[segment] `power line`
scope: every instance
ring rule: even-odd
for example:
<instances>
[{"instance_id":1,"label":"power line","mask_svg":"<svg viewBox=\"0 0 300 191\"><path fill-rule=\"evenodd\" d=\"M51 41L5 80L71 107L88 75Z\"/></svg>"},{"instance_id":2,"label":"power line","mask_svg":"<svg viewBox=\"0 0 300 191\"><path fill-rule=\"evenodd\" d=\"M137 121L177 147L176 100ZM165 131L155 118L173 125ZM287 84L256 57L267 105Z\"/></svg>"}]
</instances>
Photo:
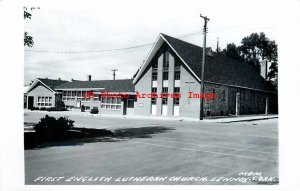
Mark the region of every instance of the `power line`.
<instances>
[{"instance_id":1,"label":"power line","mask_svg":"<svg viewBox=\"0 0 300 191\"><path fill-rule=\"evenodd\" d=\"M153 45L153 43L149 43L147 44L139 45L135 46L122 48L110 49L103 50L87 51L57 51L41 50L35 50L25 49L25 51L32 52L49 53L55 53L72 54L76 54L80 53L78 54L85 53L100 53L113 52L117 51L128 50L140 48L149 46Z\"/></svg>"},{"instance_id":2,"label":"power line","mask_svg":"<svg viewBox=\"0 0 300 191\"><path fill-rule=\"evenodd\" d=\"M146 43L144 44L135 46L120 48L110 49L100 50L96 50L78 51L62 51L40 50L36 50L26 49L23 51L29 52L46 53L50 53L69 54L78 54L97 53L106 53L119 51L128 50L133 50L137 49L144 48L154 45L154 43ZM184 35L177 36L177 38L184 38L200 34L204 33L203 32L202 30L198 30ZM242 29L238 26L234 26L229 29L231 30L238 30L236 31L243 30L252 30L259 29L257 28L246 28ZM223 29L220 29L216 30L218 28L212 28L215 29L215 30L211 30L210 33L213 33L218 32ZM269 28L275 28L273 27L266 27ZM264 29L266 28L258 28L260 29ZM227 28L229 28L228 26Z\"/></svg>"},{"instance_id":3,"label":"power line","mask_svg":"<svg viewBox=\"0 0 300 191\"><path fill-rule=\"evenodd\" d=\"M114 52L110 54L106 55L101 55L101 57L99 57L99 54L95 54L87 56L83 56L79 57L64 59L54 60L38 62L26 62L26 64L39 64L56 63L67 62L76 60L76 61L80 60L89 59L94 59L105 58L111 56L117 56L131 53L143 50L144 49L149 47L142 47L142 48L130 50L123 52L114 53Z\"/></svg>"}]
</instances>

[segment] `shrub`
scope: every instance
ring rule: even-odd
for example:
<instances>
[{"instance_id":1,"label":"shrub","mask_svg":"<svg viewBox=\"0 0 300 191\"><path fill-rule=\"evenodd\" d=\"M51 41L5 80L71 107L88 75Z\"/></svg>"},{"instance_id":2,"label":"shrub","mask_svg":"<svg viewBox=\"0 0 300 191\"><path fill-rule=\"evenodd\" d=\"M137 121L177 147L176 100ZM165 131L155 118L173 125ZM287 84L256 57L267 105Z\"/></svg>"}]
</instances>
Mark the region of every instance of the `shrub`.
<instances>
[{"instance_id":1,"label":"shrub","mask_svg":"<svg viewBox=\"0 0 300 191\"><path fill-rule=\"evenodd\" d=\"M33 111L34 110L39 110L39 108L37 107L32 107L29 109Z\"/></svg>"},{"instance_id":2,"label":"shrub","mask_svg":"<svg viewBox=\"0 0 300 191\"><path fill-rule=\"evenodd\" d=\"M43 142L45 141L49 141L62 140L66 137L67 133L66 133L69 129L73 127L74 125L73 126L74 121L69 119L65 117L60 117L56 119L56 118L46 115L46 116L40 119L39 124L38 122L35 126L34 124L34 130L35 130L39 141Z\"/></svg>"},{"instance_id":3,"label":"shrub","mask_svg":"<svg viewBox=\"0 0 300 191\"><path fill-rule=\"evenodd\" d=\"M56 108L63 109L65 109L65 104L62 100L58 100L56 103Z\"/></svg>"},{"instance_id":4,"label":"shrub","mask_svg":"<svg viewBox=\"0 0 300 191\"><path fill-rule=\"evenodd\" d=\"M65 108L51 107L52 108L47 108L47 111L69 111Z\"/></svg>"}]
</instances>

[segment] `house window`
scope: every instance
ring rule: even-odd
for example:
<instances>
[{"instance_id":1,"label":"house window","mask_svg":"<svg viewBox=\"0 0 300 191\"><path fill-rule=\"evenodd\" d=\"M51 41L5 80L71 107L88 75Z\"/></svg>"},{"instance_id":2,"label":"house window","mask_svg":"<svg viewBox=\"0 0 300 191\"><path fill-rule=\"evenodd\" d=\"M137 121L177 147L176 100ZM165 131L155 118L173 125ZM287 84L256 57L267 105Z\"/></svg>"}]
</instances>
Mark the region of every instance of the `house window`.
<instances>
[{"instance_id":1,"label":"house window","mask_svg":"<svg viewBox=\"0 0 300 191\"><path fill-rule=\"evenodd\" d=\"M157 88L152 88L152 93L157 93Z\"/></svg>"},{"instance_id":2,"label":"house window","mask_svg":"<svg viewBox=\"0 0 300 191\"><path fill-rule=\"evenodd\" d=\"M101 103L100 108L103 109L119 110L121 109L121 98L114 97L112 98L107 98L103 97L102 99L101 97Z\"/></svg>"},{"instance_id":3,"label":"house window","mask_svg":"<svg viewBox=\"0 0 300 191\"><path fill-rule=\"evenodd\" d=\"M67 91L63 91L63 96L67 96Z\"/></svg>"},{"instance_id":4,"label":"house window","mask_svg":"<svg viewBox=\"0 0 300 191\"><path fill-rule=\"evenodd\" d=\"M82 91L82 97L85 97L86 95L86 91Z\"/></svg>"},{"instance_id":5,"label":"house window","mask_svg":"<svg viewBox=\"0 0 300 191\"><path fill-rule=\"evenodd\" d=\"M176 80L180 80L180 71L175 71L174 74L174 79Z\"/></svg>"},{"instance_id":6,"label":"house window","mask_svg":"<svg viewBox=\"0 0 300 191\"><path fill-rule=\"evenodd\" d=\"M52 105L52 97L38 97L37 103L38 107L51 107Z\"/></svg>"},{"instance_id":7,"label":"house window","mask_svg":"<svg viewBox=\"0 0 300 191\"><path fill-rule=\"evenodd\" d=\"M163 72L163 80L168 80L168 72Z\"/></svg>"}]
</instances>

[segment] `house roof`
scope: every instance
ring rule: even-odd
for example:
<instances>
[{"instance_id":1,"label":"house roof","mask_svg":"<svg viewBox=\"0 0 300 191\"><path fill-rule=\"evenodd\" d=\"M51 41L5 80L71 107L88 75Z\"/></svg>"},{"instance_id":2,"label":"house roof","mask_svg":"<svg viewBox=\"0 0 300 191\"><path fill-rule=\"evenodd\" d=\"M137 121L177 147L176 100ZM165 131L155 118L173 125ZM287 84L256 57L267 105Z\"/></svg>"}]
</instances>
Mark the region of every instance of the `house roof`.
<instances>
[{"instance_id":1,"label":"house roof","mask_svg":"<svg viewBox=\"0 0 300 191\"><path fill-rule=\"evenodd\" d=\"M25 88L23 89L24 91L23 92L25 95L28 91L30 87L30 86L27 85L23 87Z\"/></svg>"},{"instance_id":2,"label":"house roof","mask_svg":"<svg viewBox=\"0 0 300 191\"><path fill-rule=\"evenodd\" d=\"M218 83L222 84L242 87L267 91L271 91L267 84L265 79L258 73L255 70L251 65L232 59L221 53L214 53L213 56L206 55L206 59L204 81ZM152 51L156 51L163 44L162 40L166 42L177 55L183 61L186 66L199 82L201 78L201 72L202 54L203 48L198 46L161 33ZM150 56L146 59L150 59L149 61L145 60L145 64L149 64L152 57ZM134 81L136 83L141 74L139 73ZM141 70L147 66L143 66ZM148 55L153 55L153 52ZM141 73L144 71L139 71Z\"/></svg>"},{"instance_id":3,"label":"house roof","mask_svg":"<svg viewBox=\"0 0 300 191\"><path fill-rule=\"evenodd\" d=\"M53 90L55 90L55 88L59 86L68 82L69 81L61 80L57 80L45 78L37 78L37 79L46 85Z\"/></svg>"},{"instance_id":4,"label":"house roof","mask_svg":"<svg viewBox=\"0 0 300 191\"><path fill-rule=\"evenodd\" d=\"M61 80L57 80L45 78L37 78L37 79L33 81L27 90L26 93L28 93L39 83L43 84L43 86L44 86L51 91L55 93L55 88L63 84L69 82L67 81Z\"/></svg>"},{"instance_id":5,"label":"house roof","mask_svg":"<svg viewBox=\"0 0 300 191\"><path fill-rule=\"evenodd\" d=\"M86 81L75 81L66 83L56 88L57 90L76 89L102 89L108 92L134 92L135 90L133 82L133 79L121 79L117 80L106 80Z\"/></svg>"}]
</instances>

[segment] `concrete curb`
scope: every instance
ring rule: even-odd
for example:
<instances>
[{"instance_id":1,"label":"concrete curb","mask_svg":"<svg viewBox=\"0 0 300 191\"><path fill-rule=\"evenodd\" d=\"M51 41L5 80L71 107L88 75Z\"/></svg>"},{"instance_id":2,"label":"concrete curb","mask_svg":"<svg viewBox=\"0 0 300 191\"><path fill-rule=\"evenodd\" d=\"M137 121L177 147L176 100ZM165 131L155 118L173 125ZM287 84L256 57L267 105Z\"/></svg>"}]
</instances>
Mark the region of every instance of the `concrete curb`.
<instances>
[{"instance_id":1,"label":"concrete curb","mask_svg":"<svg viewBox=\"0 0 300 191\"><path fill-rule=\"evenodd\" d=\"M217 122L215 123L228 123L241 122L256 121L261 120L265 120L278 118L278 116L276 117L271 117L261 118L249 119L245 119L229 121Z\"/></svg>"}]
</instances>

